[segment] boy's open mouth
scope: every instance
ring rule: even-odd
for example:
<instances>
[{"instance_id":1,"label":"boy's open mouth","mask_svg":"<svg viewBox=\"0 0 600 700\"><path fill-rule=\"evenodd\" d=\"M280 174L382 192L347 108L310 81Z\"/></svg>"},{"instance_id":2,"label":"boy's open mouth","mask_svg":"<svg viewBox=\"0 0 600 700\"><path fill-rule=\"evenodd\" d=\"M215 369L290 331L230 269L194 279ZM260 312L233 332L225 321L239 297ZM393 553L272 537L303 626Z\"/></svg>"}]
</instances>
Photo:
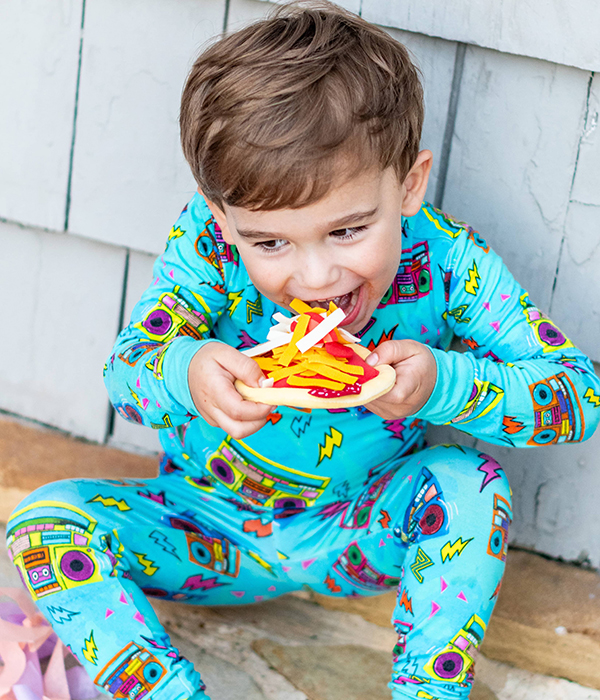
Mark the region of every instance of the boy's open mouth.
<instances>
[{"instance_id":1,"label":"boy's open mouth","mask_svg":"<svg viewBox=\"0 0 600 700\"><path fill-rule=\"evenodd\" d=\"M342 295L325 299L306 301L306 303L313 307L317 307L328 308L329 302L333 302L338 307L342 309L347 316L340 325L348 325L354 321L360 309L362 298L362 285L352 291Z\"/></svg>"}]
</instances>

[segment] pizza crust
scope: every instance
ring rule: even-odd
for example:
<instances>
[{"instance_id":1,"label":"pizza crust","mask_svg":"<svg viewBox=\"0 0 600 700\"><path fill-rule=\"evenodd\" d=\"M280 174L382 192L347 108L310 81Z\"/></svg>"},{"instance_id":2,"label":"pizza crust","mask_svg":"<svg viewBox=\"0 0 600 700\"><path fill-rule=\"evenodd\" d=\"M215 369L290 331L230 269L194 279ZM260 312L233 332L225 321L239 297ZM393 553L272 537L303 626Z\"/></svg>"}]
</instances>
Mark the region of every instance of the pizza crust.
<instances>
[{"instance_id":1,"label":"pizza crust","mask_svg":"<svg viewBox=\"0 0 600 700\"><path fill-rule=\"evenodd\" d=\"M235 387L244 399L273 406L287 406L301 408L330 409L354 407L363 405L387 393L395 385L396 375L394 368L389 365L382 364L375 367L379 372L377 376L363 384L360 393L328 398L311 395L308 388L296 387L277 387L256 388L248 386L239 379L235 381ZM352 343L350 347L363 359L370 355L371 351L360 345Z\"/></svg>"}]
</instances>

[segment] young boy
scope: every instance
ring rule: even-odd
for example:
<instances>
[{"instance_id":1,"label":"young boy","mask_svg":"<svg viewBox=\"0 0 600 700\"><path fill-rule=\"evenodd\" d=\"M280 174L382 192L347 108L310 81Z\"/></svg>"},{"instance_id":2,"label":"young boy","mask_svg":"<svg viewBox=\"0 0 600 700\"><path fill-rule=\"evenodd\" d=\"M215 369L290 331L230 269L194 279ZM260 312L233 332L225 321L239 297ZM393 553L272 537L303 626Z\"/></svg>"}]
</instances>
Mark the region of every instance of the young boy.
<instances>
[{"instance_id":1,"label":"young boy","mask_svg":"<svg viewBox=\"0 0 600 700\"><path fill-rule=\"evenodd\" d=\"M126 418L159 429L165 453L158 478L149 480L68 480L45 486L23 501L7 527L10 552L37 604L100 688L116 698L175 700L206 697L200 676L170 643L145 596L211 605L262 601L307 586L326 595L363 596L398 589L392 622L398 633L391 684L393 698L466 698L470 691L474 661L499 591L505 562L511 510L510 490L502 468L486 454L456 445L424 446L425 423L452 424L487 441L523 447L582 440L592 434L600 413L587 398L600 392L591 363L534 305L479 234L423 202L432 160L430 151L418 151L423 112L419 79L405 49L382 31L330 4L290 6L214 44L195 63L182 96L182 145L200 190L183 211L154 267L154 279L119 337L104 374L115 409ZM256 362L239 351L265 341L275 311L290 315L294 297L315 306L332 300L346 312L345 327L373 351L368 362L392 364L398 379L389 394L356 409L302 411L244 401L234 388L236 378L257 387L263 377ZM447 352L452 335L460 336L468 352Z\"/></svg>"}]
</instances>

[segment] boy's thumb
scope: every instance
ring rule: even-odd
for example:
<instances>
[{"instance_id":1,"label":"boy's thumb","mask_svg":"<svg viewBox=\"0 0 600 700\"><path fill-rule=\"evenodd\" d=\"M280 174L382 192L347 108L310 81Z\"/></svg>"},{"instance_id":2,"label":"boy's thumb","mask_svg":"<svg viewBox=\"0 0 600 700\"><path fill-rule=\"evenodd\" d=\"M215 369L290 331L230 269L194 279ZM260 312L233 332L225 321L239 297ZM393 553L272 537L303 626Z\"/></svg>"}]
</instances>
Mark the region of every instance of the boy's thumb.
<instances>
[{"instance_id":1,"label":"boy's thumb","mask_svg":"<svg viewBox=\"0 0 600 700\"><path fill-rule=\"evenodd\" d=\"M409 342L400 340L390 340L384 342L377 346L375 350L366 358L366 362L372 366L379 364L384 364L393 365L402 361L414 354Z\"/></svg>"},{"instance_id":2,"label":"boy's thumb","mask_svg":"<svg viewBox=\"0 0 600 700\"><path fill-rule=\"evenodd\" d=\"M237 378L241 379L247 386L254 387L259 387L261 379L265 379L265 376L255 360L240 353L244 359L239 363L238 372L236 372Z\"/></svg>"}]
</instances>

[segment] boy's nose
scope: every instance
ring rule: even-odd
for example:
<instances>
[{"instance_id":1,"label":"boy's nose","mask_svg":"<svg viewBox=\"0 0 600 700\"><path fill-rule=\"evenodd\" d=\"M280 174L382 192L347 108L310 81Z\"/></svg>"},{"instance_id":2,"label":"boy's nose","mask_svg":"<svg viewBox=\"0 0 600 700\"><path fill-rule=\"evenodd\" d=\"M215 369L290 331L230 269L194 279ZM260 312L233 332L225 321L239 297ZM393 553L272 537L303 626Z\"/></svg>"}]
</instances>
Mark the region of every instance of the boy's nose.
<instances>
[{"instance_id":1,"label":"boy's nose","mask_svg":"<svg viewBox=\"0 0 600 700\"><path fill-rule=\"evenodd\" d=\"M338 267L330 260L326 254L315 254L305 256L301 261L299 268L297 277L302 287L305 291L305 297L312 299L326 299L334 293L339 292L335 287L340 275Z\"/></svg>"}]
</instances>

